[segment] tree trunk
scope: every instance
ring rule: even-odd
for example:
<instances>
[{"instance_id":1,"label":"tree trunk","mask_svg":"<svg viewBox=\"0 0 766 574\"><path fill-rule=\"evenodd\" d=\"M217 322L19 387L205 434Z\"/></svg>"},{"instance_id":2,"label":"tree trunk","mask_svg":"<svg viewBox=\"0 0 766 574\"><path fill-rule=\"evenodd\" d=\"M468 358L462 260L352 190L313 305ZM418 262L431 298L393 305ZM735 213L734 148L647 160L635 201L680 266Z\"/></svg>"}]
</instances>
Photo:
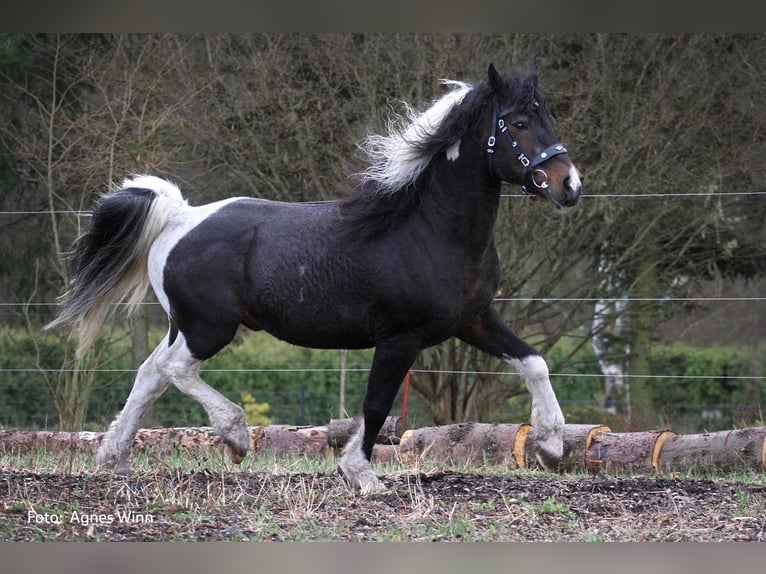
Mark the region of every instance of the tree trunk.
<instances>
[{"instance_id":1,"label":"tree trunk","mask_svg":"<svg viewBox=\"0 0 766 574\"><path fill-rule=\"evenodd\" d=\"M147 312L145 305L140 305L135 311L130 320L131 336L131 348L133 368L138 369L148 356L149 354L148 331L149 333Z\"/></svg>"},{"instance_id":2,"label":"tree trunk","mask_svg":"<svg viewBox=\"0 0 766 574\"><path fill-rule=\"evenodd\" d=\"M648 377L651 373L651 334L654 327L654 306L649 302L635 299L645 299L655 297L656 259L648 255L640 262L631 296L634 300L630 301L628 326L630 334L628 369L630 375L628 425L629 430L640 431L656 428L659 423L654 406L652 392L652 382Z\"/></svg>"}]
</instances>

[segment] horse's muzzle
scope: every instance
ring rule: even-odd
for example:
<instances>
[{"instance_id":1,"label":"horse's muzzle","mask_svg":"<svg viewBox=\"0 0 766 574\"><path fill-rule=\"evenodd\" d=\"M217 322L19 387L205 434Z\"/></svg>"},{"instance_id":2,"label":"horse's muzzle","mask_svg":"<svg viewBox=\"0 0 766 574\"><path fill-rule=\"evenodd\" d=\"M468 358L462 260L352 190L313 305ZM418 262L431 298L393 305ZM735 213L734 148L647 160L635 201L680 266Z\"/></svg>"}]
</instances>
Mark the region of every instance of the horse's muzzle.
<instances>
[{"instance_id":1,"label":"horse's muzzle","mask_svg":"<svg viewBox=\"0 0 766 574\"><path fill-rule=\"evenodd\" d=\"M583 186L582 178L578 170L572 165L570 169L569 175L562 180L562 184L560 190L554 190L549 187L546 194L548 198L555 207L559 209L572 207L577 204L581 195Z\"/></svg>"}]
</instances>

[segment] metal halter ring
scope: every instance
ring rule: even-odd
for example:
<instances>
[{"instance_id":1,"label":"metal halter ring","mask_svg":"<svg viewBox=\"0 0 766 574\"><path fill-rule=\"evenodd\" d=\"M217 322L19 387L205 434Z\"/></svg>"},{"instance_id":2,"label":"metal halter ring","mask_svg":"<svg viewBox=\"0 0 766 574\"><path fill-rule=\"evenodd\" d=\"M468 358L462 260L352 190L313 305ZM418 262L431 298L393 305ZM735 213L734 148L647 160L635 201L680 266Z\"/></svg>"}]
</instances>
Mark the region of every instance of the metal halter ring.
<instances>
[{"instance_id":1,"label":"metal halter ring","mask_svg":"<svg viewBox=\"0 0 766 574\"><path fill-rule=\"evenodd\" d=\"M532 183L539 189L548 189L548 175L544 170L540 168L536 168L532 173L531 178ZM543 179L542 183L538 183L535 176L538 172L542 174L544 179Z\"/></svg>"}]
</instances>

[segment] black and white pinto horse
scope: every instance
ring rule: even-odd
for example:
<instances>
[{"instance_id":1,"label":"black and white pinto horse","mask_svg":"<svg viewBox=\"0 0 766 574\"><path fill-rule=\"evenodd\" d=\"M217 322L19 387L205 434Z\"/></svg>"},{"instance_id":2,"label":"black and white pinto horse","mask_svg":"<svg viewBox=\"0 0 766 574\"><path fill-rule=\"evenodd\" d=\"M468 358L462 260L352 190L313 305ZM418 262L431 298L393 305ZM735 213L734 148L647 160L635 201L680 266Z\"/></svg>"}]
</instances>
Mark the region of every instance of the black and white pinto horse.
<instances>
[{"instance_id":1,"label":"black and white pinto horse","mask_svg":"<svg viewBox=\"0 0 766 574\"><path fill-rule=\"evenodd\" d=\"M390 124L388 136L371 135L361 144L370 161L351 193L340 201L324 203L287 203L240 197L190 207L174 183L152 176L133 176L99 200L86 233L77 240L72 257L73 280L59 315L47 328L71 321L79 336L79 356L85 353L117 303L140 304L150 284L169 319L169 332L139 369L127 402L110 427L96 455L100 466L129 473L131 445L144 413L171 383L202 405L232 460L239 463L250 449L250 437L243 409L204 383L198 374L201 364L231 342L240 325L267 332L294 345L321 348L375 348L363 409L363 423L342 454L338 468L354 488L365 493L384 489L370 465L373 444L407 372L421 350L454 336L515 366L532 396L531 423L540 463L553 470L562 455L563 416L550 382L547 365L539 353L510 330L491 306L501 273L493 235L503 181L520 184L526 192L547 198L557 209L575 205L582 190L580 175L556 137L554 121L538 88L537 72L500 74L490 65L487 83L444 82L452 89L420 114L408 108L408 116Z\"/></svg>"}]
</instances>

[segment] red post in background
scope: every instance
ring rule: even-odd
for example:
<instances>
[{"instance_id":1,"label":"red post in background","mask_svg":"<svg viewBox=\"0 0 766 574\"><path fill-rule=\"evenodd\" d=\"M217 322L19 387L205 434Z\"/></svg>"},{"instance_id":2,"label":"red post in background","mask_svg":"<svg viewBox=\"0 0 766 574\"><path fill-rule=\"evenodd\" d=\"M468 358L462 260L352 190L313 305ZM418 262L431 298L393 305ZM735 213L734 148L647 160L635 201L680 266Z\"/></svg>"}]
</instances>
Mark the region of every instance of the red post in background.
<instances>
[{"instance_id":1,"label":"red post in background","mask_svg":"<svg viewBox=\"0 0 766 574\"><path fill-rule=\"evenodd\" d=\"M408 404L411 373L412 372L408 371L405 377L404 382L404 387L402 409L402 417L406 422L407 416Z\"/></svg>"}]
</instances>

